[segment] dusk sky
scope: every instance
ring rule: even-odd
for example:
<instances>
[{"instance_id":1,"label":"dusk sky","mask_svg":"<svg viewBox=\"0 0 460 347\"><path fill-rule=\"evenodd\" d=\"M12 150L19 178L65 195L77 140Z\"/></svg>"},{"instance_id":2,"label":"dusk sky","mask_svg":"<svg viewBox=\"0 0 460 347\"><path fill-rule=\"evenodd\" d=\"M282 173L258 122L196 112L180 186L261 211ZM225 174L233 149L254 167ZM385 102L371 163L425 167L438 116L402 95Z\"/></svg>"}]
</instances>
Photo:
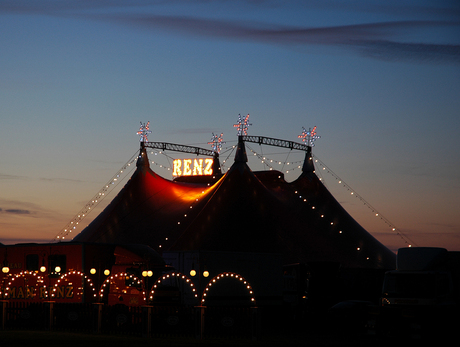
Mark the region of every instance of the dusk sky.
<instances>
[{"instance_id":1,"label":"dusk sky","mask_svg":"<svg viewBox=\"0 0 460 347\"><path fill-rule=\"evenodd\" d=\"M230 149L237 141L235 125L239 115L250 114L249 134L300 142L301 129L317 126L318 138L313 149L318 174L335 197L363 227L392 250L412 244L418 246L437 246L460 252L460 2L439 0L323 1L218 1L46 1L0 0L0 243L49 242L118 171L139 150L139 125L151 121L149 140L192 145L209 149L212 133L225 135L221 158L226 169L234 160ZM301 173L297 166L305 154L247 143L249 166L254 170L268 169L250 149L274 161L272 168L285 171L287 180L292 181ZM168 157L149 152L152 170L172 180L172 172L165 169L181 153L167 152ZM80 232L116 194L133 172L131 167L105 200L80 224Z\"/></svg>"}]
</instances>

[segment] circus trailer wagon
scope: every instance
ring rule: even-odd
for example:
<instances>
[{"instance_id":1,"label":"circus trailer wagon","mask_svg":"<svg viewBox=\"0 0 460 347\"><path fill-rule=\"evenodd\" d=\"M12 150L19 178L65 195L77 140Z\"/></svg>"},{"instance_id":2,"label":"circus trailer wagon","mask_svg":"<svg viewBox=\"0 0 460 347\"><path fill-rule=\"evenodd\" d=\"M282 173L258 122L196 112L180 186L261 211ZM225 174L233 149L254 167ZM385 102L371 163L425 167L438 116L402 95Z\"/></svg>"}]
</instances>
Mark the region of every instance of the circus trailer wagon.
<instances>
[{"instance_id":1,"label":"circus trailer wagon","mask_svg":"<svg viewBox=\"0 0 460 347\"><path fill-rule=\"evenodd\" d=\"M148 246L140 245L124 245L62 242L61 243L0 245L0 259L2 259L2 271L0 275L0 299L12 302L43 302L52 301L58 303L89 303L102 302L110 305L119 304L124 304L128 306L138 306L146 304L146 287L149 277L158 276L164 268L164 263L161 257Z\"/></svg>"}]
</instances>

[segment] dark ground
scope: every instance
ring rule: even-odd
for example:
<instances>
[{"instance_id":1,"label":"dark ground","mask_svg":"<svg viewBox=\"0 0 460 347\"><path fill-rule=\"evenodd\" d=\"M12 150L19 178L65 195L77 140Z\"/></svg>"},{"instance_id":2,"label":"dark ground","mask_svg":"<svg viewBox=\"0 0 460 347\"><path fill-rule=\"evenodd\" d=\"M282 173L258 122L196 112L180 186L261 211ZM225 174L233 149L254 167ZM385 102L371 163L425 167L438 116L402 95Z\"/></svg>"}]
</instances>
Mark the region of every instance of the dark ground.
<instances>
[{"instance_id":1,"label":"dark ground","mask_svg":"<svg viewBox=\"0 0 460 347\"><path fill-rule=\"evenodd\" d=\"M60 332L38 331L13 331L5 330L0 332L0 347L7 347L30 346L39 347L43 346L52 347L57 346L74 347L78 346L91 347L103 347L107 346L120 347L127 346L134 347L154 346L158 347L169 346L242 346L253 347L262 346L266 347L277 346L309 346L313 347L322 346L374 346L378 347L382 346L398 346L402 345L411 346L423 346L422 341L410 341L392 340L382 341L374 337L361 337L316 336L309 334L299 334L296 336L264 336L254 341L250 339L244 339L204 338L203 340L187 337L172 337L152 338L132 336L103 335L93 334Z\"/></svg>"}]
</instances>

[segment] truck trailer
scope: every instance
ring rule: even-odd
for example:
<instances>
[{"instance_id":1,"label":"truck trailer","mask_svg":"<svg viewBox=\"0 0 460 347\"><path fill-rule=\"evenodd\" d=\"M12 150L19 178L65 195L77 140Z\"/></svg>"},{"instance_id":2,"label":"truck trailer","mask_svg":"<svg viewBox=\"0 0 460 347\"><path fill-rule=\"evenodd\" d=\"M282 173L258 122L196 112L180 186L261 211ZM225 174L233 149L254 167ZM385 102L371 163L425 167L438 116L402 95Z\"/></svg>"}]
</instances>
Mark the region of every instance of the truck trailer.
<instances>
[{"instance_id":1,"label":"truck trailer","mask_svg":"<svg viewBox=\"0 0 460 347\"><path fill-rule=\"evenodd\" d=\"M381 326L384 333L391 335L402 335L421 338L428 337L439 338L451 335L455 326L459 323L458 313L460 294L460 252L447 251L445 248L425 247L399 248L397 255L396 270L385 272L381 301Z\"/></svg>"}]
</instances>

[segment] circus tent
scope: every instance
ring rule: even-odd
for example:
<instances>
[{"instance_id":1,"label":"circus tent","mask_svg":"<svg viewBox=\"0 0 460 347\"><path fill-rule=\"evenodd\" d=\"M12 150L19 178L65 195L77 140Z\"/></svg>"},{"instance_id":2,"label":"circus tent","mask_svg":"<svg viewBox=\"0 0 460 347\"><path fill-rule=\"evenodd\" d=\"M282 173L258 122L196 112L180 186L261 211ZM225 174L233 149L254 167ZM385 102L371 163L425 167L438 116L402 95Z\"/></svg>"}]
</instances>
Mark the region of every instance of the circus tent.
<instances>
[{"instance_id":1,"label":"circus tent","mask_svg":"<svg viewBox=\"0 0 460 347\"><path fill-rule=\"evenodd\" d=\"M213 176L206 180L167 180L151 170L146 149L142 141L136 170L125 186L97 218L75 237L73 241L127 244L135 243L148 245L159 252L205 251L220 252L243 252L280 254L283 264L318 262L335 262L346 268L390 269L394 267L395 255L357 223L337 201L315 175L310 146L306 153L302 174L294 182L287 182L280 171L267 171L253 172L248 165L243 137L240 135L234 163L226 173Z\"/></svg>"}]
</instances>

